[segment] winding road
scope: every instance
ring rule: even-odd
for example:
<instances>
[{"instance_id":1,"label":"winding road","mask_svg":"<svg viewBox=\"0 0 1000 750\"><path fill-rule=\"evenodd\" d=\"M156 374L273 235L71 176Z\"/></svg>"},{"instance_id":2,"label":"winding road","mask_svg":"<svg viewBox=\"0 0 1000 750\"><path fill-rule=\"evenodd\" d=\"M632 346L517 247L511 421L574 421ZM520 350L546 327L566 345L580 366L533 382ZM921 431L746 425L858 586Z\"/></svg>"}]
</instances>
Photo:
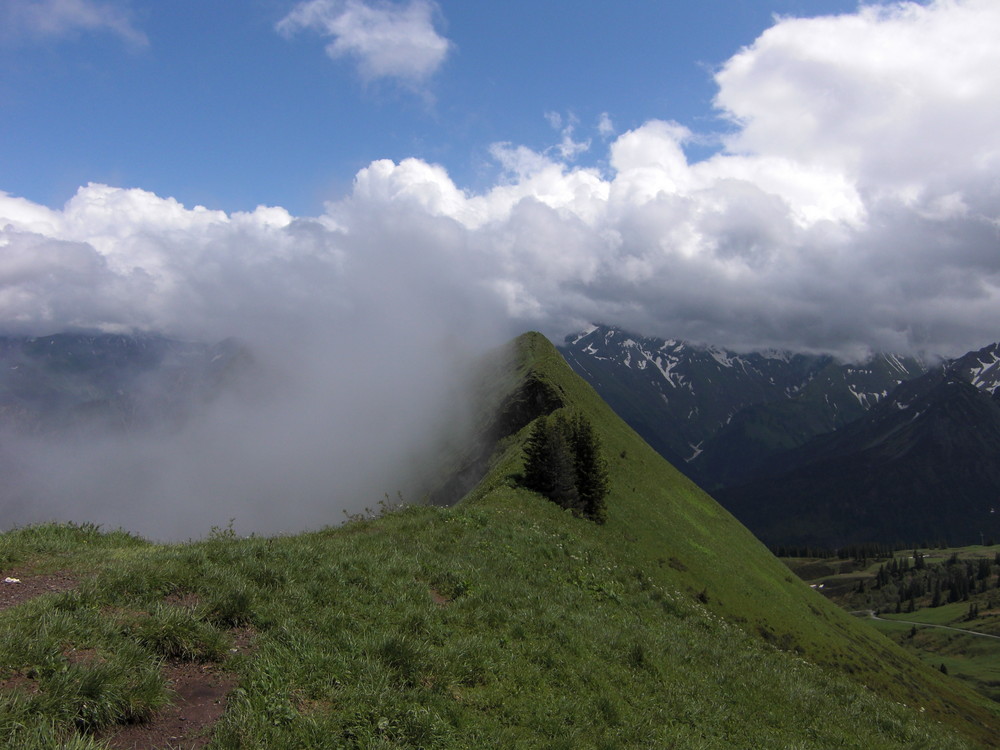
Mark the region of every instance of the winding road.
<instances>
[{"instance_id":1,"label":"winding road","mask_svg":"<svg viewBox=\"0 0 1000 750\"><path fill-rule=\"evenodd\" d=\"M996 639L1000 640L1000 636L949 626L921 622L882 618L876 615L873 609L863 610L850 612L850 614L857 616L867 616L873 619L887 622L909 624L914 626L940 628L954 631L965 634Z\"/></svg>"}]
</instances>

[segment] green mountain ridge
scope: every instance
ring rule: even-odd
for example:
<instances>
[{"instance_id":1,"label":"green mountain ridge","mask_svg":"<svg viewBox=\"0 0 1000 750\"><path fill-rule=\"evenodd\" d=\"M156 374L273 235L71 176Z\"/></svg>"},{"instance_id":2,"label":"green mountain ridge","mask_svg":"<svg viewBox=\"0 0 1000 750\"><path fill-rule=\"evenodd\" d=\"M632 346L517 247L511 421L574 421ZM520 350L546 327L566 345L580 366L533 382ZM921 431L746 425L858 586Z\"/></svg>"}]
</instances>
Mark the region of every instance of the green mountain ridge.
<instances>
[{"instance_id":1,"label":"green mountain ridge","mask_svg":"<svg viewBox=\"0 0 1000 750\"><path fill-rule=\"evenodd\" d=\"M446 463L463 482L449 486L448 496L473 487L454 507L417 506L298 536L241 539L222 531L188 544L153 545L126 535L65 526L23 528L0 536L3 575L73 569L81 579L77 591L43 596L0 613L0 735L18 747L51 747L50 740L74 735L77 748L99 746L94 734L136 718L155 721L154 697L118 713L79 714L103 695L73 700L71 676L106 665L70 663L66 648L91 652L116 665L129 654L132 675L165 658L163 639L147 637L178 611L191 622L190 632L228 636L235 625L252 631L253 647L223 663L238 680L210 747L827 748L990 747L1000 725L995 705L921 663L805 586L724 509L653 451L569 367L551 343L538 334L525 334L491 359L483 370L471 432ZM560 410L585 414L603 445L611 480L605 525L582 520L521 486L523 446L535 417ZM223 659L207 648L191 650L209 661Z\"/></svg>"}]
</instances>

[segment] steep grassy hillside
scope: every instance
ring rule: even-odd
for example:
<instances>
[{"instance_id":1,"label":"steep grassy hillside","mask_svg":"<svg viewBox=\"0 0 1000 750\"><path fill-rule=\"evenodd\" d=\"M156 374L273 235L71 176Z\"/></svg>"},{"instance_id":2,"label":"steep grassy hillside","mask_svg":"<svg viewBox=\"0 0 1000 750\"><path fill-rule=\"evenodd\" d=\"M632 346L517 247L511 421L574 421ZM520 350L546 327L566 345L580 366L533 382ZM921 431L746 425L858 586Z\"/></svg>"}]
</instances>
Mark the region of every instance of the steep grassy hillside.
<instances>
[{"instance_id":1,"label":"steep grassy hillside","mask_svg":"<svg viewBox=\"0 0 1000 750\"><path fill-rule=\"evenodd\" d=\"M88 527L42 526L0 535L0 575L21 579L0 591L0 741L13 748L127 746L138 727L155 729L195 676L231 688L222 717L211 728L211 747L416 747L641 748L656 747L939 748L989 746L999 723L985 701L851 620L793 577L727 513L658 457L575 376L545 338L528 334L494 362L479 392L484 405L473 420L483 440L460 460L466 480L483 471L486 477L454 508L414 507L300 536L241 539L218 529L202 542L157 546L121 533L103 534ZM606 525L581 520L518 485L521 447L533 415L555 408L584 410L604 443L613 478ZM20 586L41 596L6 596ZM192 739L171 734L173 747Z\"/></svg>"},{"instance_id":2,"label":"steep grassy hillside","mask_svg":"<svg viewBox=\"0 0 1000 750\"><path fill-rule=\"evenodd\" d=\"M975 545L969 547L904 550L895 552L893 557L855 559L783 557L782 561L804 581L814 586L839 607L864 618L865 622L937 669L943 664L949 674L962 680L993 701L1000 701L1000 551L1000 545Z\"/></svg>"},{"instance_id":3,"label":"steep grassy hillside","mask_svg":"<svg viewBox=\"0 0 1000 750\"><path fill-rule=\"evenodd\" d=\"M945 721L959 713L975 723L996 721L995 710L965 691L950 696L955 685L916 663L911 657L880 638L801 583L730 514L649 448L564 362L552 345L540 335L530 334L519 340L522 358L519 364L522 377L534 376L551 385L569 408L582 410L591 418L603 439L610 466L613 492L608 501L609 521L601 530L602 538L660 585L684 592L716 614L788 652L800 654L809 661L853 675L858 681L908 704L918 705ZM494 467L492 473L466 502L509 503L520 466L520 441L513 441Z\"/></svg>"}]
</instances>

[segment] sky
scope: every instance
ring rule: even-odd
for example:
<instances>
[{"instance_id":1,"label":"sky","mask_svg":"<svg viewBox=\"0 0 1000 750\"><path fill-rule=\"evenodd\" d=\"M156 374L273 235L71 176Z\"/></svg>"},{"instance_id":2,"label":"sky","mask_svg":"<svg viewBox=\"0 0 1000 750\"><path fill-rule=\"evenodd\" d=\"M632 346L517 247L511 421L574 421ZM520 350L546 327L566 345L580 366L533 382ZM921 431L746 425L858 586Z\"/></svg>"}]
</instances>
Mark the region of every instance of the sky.
<instances>
[{"instance_id":1,"label":"sky","mask_svg":"<svg viewBox=\"0 0 1000 750\"><path fill-rule=\"evenodd\" d=\"M992 0L949 0L861 4L831 0L707 0L697 3L566 1L496 3L440 0L172 0L4 0L0 15L0 325L7 332L47 333L66 328L145 329L198 339L261 332L279 339L286 325L389 319L379 332L393 337L450 327L450 335L499 338L534 327L557 339L594 321L615 324L643 333L743 348L793 348L859 356L876 349L956 355L1000 339L1000 44L1000 4Z\"/></svg>"}]
</instances>

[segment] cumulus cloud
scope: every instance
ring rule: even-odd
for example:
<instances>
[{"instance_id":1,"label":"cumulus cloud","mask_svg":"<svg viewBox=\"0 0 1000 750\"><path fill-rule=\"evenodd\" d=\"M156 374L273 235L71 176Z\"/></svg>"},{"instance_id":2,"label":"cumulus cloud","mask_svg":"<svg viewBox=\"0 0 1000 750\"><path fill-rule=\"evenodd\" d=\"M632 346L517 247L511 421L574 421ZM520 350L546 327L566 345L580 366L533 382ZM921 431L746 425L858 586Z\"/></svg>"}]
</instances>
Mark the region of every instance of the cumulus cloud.
<instances>
[{"instance_id":1,"label":"cumulus cloud","mask_svg":"<svg viewBox=\"0 0 1000 750\"><path fill-rule=\"evenodd\" d=\"M766 346L856 351L871 347L956 353L992 341L1000 291L999 215L1000 115L992 94L1000 88L1000 54L992 41L1000 26L1000 6L979 0L864 7L854 14L811 19L783 19L719 68L717 105L736 126L716 155L690 164L683 147L699 135L676 123L653 120L608 141L607 172L572 164L576 148L539 151L506 142L490 148L502 175L495 186L477 195L459 188L444 167L415 159L377 161L357 173L353 192L316 219L294 218L279 207L232 215L182 206L169 198L95 185L84 188L59 212L9 196L0 199L9 277L0 296L0 313L22 329L68 323L181 330L197 336L228 335L231 322L246 314L264 328L275 312L266 305L246 305L247 295L294 308L326 293L349 301L350 270L379 268L358 262L362 235L368 256L389 252L372 241L395 226L404 261L438 269L428 280L439 299L476 299L515 327L538 327L555 336L592 320L610 320L655 333L741 347ZM347 4L312 3L298 7L300 15L346 12ZM548 112L549 124L571 141L575 118Z\"/></svg>"},{"instance_id":2,"label":"cumulus cloud","mask_svg":"<svg viewBox=\"0 0 1000 750\"><path fill-rule=\"evenodd\" d=\"M106 31L117 35L130 44L137 46L148 46L148 37L134 26L126 9L119 4L89 0L7 0L0 8L0 28L4 29L2 36L8 39L17 39L27 37L63 37L82 32Z\"/></svg>"},{"instance_id":3,"label":"cumulus cloud","mask_svg":"<svg viewBox=\"0 0 1000 750\"><path fill-rule=\"evenodd\" d=\"M433 19L438 7L429 0L411 0L405 5L367 2L363 0L309 0L300 3L277 24L278 31L288 37L307 28L333 39L325 48L332 59L347 57L356 61L361 76L368 81L384 78L394 79L409 85L423 84L442 66L453 44L435 30Z\"/></svg>"},{"instance_id":4,"label":"cumulus cloud","mask_svg":"<svg viewBox=\"0 0 1000 750\"><path fill-rule=\"evenodd\" d=\"M995 177L1000 166L1000 112L991 93L1000 87L1000 53L991 41L1000 29L1000 8L994 2L969 1L863 7L855 14L809 19L784 19L719 68L717 106L734 125L719 154L690 164L683 147L700 136L675 123L652 120L609 143L607 173L570 164L575 155L554 147L541 153L506 142L491 149L502 169L501 183L479 195L465 195L441 168L410 161L373 165L358 176L366 197L393 195L434 215L458 220L491 285L516 319L557 334L588 320L610 320L646 331L741 347L780 346L858 354L872 348L956 354L996 339L1000 262L997 251L1000 187ZM549 125L563 133L573 120L548 112Z\"/></svg>"},{"instance_id":5,"label":"cumulus cloud","mask_svg":"<svg viewBox=\"0 0 1000 750\"><path fill-rule=\"evenodd\" d=\"M971 199L992 181L999 156L1000 111L991 95L1000 83L1000 49L991 42L1000 27L1000 6L989 0L939 0L925 5L910 2L863 6L856 14L808 19L783 19L752 44L728 60L715 76L720 88L715 102L739 127L726 143L731 153L765 154L839 173L868 193L869 201L883 198L929 207L949 195L953 203L966 191Z\"/></svg>"}]
</instances>

